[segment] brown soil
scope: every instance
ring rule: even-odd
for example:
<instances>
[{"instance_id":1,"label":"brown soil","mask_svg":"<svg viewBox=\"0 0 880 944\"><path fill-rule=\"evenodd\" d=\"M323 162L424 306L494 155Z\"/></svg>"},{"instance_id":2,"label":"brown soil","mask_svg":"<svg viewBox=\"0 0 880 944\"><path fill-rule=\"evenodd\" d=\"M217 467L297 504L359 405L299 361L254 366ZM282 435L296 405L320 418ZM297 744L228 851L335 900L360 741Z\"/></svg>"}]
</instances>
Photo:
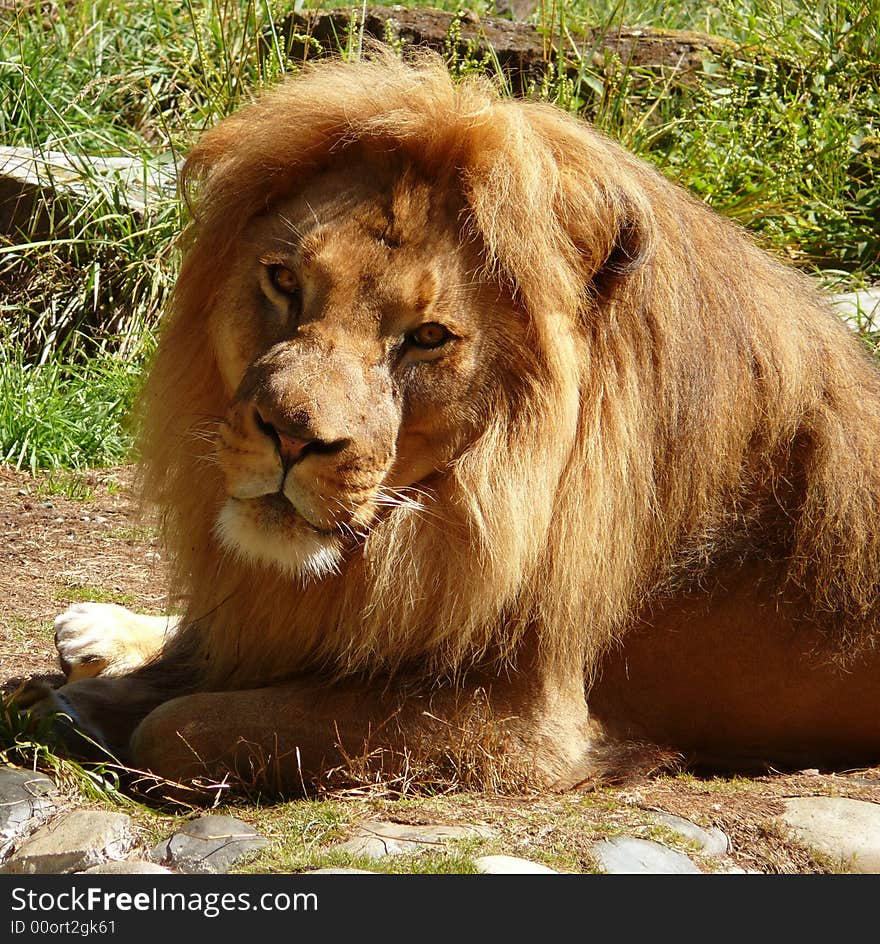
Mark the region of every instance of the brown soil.
<instances>
[{"instance_id":1,"label":"brown soil","mask_svg":"<svg viewBox=\"0 0 880 944\"><path fill-rule=\"evenodd\" d=\"M140 518L133 490L133 474L130 468L36 476L0 465L0 684L4 691L14 690L24 678L58 673L53 642L53 619L71 603L87 601L114 602L147 612L162 612L164 597L164 574L161 549L154 530Z\"/></svg>"}]
</instances>

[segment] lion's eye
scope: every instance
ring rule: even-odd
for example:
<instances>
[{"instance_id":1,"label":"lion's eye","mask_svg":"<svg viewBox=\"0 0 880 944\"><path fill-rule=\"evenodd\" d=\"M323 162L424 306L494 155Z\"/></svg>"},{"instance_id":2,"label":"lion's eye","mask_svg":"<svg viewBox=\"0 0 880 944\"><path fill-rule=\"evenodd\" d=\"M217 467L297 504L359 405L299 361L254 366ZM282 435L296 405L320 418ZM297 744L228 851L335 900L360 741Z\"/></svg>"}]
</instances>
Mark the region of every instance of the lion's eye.
<instances>
[{"instance_id":1,"label":"lion's eye","mask_svg":"<svg viewBox=\"0 0 880 944\"><path fill-rule=\"evenodd\" d=\"M413 346L424 349L434 349L444 344L454 336L445 326L435 322L429 322L421 325L407 335L407 339Z\"/></svg>"},{"instance_id":2,"label":"lion's eye","mask_svg":"<svg viewBox=\"0 0 880 944\"><path fill-rule=\"evenodd\" d=\"M298 279L292 270L282 265L273 265L269 267L269 277L273 287L283 294L293 296L299 291L300 287Z\"/></svg>"}]
</instances>

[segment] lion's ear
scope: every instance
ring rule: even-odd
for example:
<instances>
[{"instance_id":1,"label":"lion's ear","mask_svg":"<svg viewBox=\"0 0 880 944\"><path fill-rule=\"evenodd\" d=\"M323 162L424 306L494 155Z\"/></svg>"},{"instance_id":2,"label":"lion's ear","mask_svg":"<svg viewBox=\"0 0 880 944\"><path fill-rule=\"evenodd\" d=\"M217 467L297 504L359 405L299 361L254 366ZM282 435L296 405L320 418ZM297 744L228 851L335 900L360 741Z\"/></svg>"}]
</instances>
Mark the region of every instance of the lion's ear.
<instances>
[{"instance_id":1,"label":"lion's ear","mask_svg":"<svg viewBox=\"0 0 880 944\"><path fill-rule=\"evenodd\" d=\"M621 282L642 268L653 255L656 235L655 219L646 201L627 194L618 196L610 201L608 217L608 238L593 241L588 255L591 272L588 279L588 287L599 296L606 295ZM601 252L596 254L597 245Z\"/></svg>"},{"instance_id":2,"label":"lion's ear","mask_svg":"<svg viewBox=\"0 0 880 944\"><path fill-rule=\"evenodd\" d=\"M646 229L646 221L642 215L634 212L626 212L618 223L617 232L608 255L598 272L607 276L625 276L634 272L644 264L650 252L652 240Z\"/></svg>"}]
</instances>

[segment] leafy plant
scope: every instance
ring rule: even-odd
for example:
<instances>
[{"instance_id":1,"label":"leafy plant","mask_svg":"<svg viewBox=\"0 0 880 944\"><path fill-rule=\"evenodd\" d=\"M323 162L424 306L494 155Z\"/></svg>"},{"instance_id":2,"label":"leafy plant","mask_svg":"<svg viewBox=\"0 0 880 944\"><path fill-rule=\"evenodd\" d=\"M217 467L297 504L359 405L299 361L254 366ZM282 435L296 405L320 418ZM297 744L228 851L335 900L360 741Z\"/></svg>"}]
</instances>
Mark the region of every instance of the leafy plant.
<instances>
[{"instance_id":1,"label":"leafy plant","mask_svg":"<svg viewBox=\"0 0 880 944\"><path fill-rule=\"evenodd\" d=\"M74 468L117 463L127 459L130 449L130 437L123 420L130 408L140 381L140 362L104 353L82 362L66 362L57 354L41 365L28 362L20 345L4 345L0 351L0 461L32 470Z\"/></svg>"}]
</instances>

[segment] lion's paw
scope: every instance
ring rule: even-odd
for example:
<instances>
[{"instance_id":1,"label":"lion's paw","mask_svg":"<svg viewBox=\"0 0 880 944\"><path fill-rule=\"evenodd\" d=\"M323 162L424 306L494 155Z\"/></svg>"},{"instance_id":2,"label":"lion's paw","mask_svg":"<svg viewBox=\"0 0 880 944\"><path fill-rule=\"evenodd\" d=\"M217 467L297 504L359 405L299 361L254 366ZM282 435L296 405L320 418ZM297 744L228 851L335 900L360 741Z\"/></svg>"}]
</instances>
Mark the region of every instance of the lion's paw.
<instances>
[{"instance_id":1,"label":"lion's paw","mask_svg":"<svg viewBox=\"0 0 880 944\"><path fill-rule=\"evenodd\" d=\"M71 606L54 621L55 641L62 669L70 681L95 676L120 676L132 671L155 657L161 650L169 633L176 624L176 620L136 614L119 605L100 603L80 603Z\"/></svg>"},{"instance_id":2,"label":"lion's paw","mask_svg":"<svg viewBox=\"0 0 880 944\"><path fill-rule=\"evenodd\" d=\"M109 745L108 734L117 733L114 725L127 720L125 711L114 711L115 706L125 704L124 695L131 687L131 679L95 678L85 678L56 688L42 681L34 680L15 693L13 703L16 708L25 712L37 726L32 734L50 748L81 759L106 759L107 754L116 758L120 750L124 748L124 739L118 738L115 751Z\"/></svg>"}]
</instances>

